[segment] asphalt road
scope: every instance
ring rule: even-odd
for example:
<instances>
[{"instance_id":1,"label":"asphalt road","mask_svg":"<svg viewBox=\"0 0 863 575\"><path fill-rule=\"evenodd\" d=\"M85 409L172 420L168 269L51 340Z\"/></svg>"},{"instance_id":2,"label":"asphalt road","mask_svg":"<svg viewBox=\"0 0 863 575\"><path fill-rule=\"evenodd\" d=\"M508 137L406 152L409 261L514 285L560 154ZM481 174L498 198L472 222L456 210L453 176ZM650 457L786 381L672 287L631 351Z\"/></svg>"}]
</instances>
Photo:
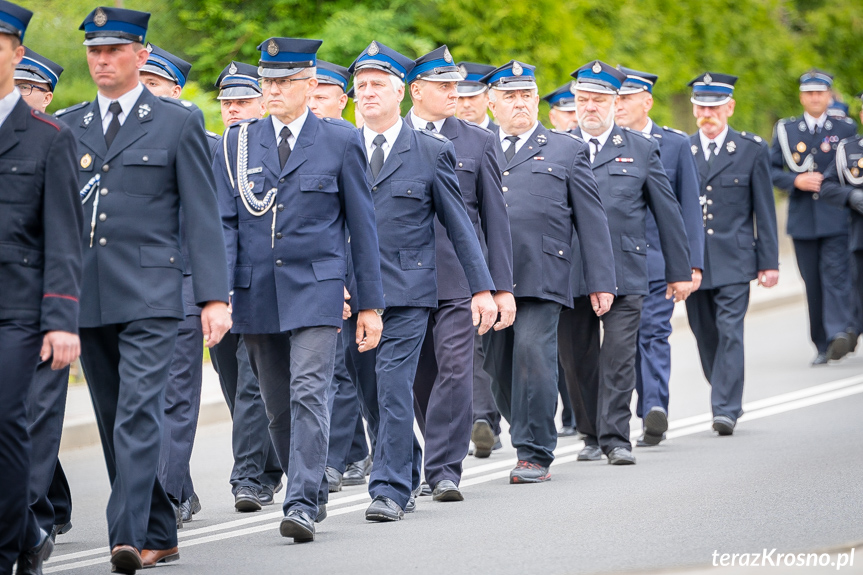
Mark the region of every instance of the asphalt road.
<instances>
[{"instance_id":1,"label":"asphalt road","mask_svg":"<svg viewBox=\"0 0 863 575\"><path fill-rule=\"evenodd\" d=\"M538 485L508 485L508 473L515 463L515 454L504 438L505 449L482 461L469 456L462 485L466 500L461 503L436 503L423 496L415 513L395 524L369 524L362 515L370 499L363 487L352 487L332 496L328 519L320 525L316 542L298 545L278 536L279 506L252 514L235 513L228 480L231 464L230 425L218 424L200 428L192 462L193 478L204 509L180 533L181 560L158 568L169 575L196 574L258 575L264 573L385 573L438 574L442 573L555 574L713 570L714 553L761 553L763 548L783 553L847 551L863 542L863 353L832 366L809 368L814 351L808 343L805 310L798 304L751 314L747 321L745 414L733 437L719 438L710 430L709 389L700 371L694 339L688 329L677 329L672 337L673 367L669 440L657 448L636 448L637 466L613 467L603 462L575 462L581 443L573 439L560 440L550 482ZM45 572L78 575L109 572L105 508L109 487L99 446L63 453L62 459L74 496L73 529L61 537ZM854 567L842 572L863 572L863 548L857 550ZM767 571L810 573L812 568L779 566Z\"/></svg>"}]
</instances>

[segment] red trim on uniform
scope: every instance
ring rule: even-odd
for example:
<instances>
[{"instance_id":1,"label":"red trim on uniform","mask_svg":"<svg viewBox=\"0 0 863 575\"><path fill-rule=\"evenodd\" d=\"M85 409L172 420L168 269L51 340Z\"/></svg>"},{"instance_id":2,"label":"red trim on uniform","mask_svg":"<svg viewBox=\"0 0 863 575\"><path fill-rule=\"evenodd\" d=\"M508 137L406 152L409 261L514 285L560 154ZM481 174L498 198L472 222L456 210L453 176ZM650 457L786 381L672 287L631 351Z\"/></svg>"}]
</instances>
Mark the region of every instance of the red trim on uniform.
<instances>
[{"instance_id":1,"label":"red trim on uniform","mask_svg":"<svg viewBox=\"0 0 863 575\"><path fill-rule=\"evenodd\" d=\"M43 299L52 297L57 298L66 299L77 302L80 301L76 297L68 295L58 294L52 294L48 293L50 294L45 294L43 295Z\"/></svg>"},{"instance_id":2,"label":"red trim on uniform","mask_svg":"<svg viewBox=\"0 0 863 575\"><path fill-rule=\"evenodd\" d=\"M49 120L47 116L31 108L31 116L36 119L41 121L53 127L59 131L61 130L60 126Z\"/></svg>"}]
</instances>

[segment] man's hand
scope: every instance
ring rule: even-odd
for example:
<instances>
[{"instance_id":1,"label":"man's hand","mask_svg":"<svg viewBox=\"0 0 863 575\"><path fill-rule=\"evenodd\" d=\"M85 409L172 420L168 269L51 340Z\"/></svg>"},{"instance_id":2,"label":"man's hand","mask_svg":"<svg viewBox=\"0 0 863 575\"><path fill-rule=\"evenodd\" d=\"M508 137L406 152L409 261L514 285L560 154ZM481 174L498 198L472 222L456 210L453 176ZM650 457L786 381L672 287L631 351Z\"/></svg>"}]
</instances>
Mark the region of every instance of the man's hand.
<instances>
[{"instance_id":1,"label":"man's hand","mask_svg":"<svg viewBox=\"0 0 863 575\"><path fill-rule=\"evenodd\" d=\"M497 318L498 310L495 301L490 292L486 290L473 295L471 303L472 318L474 327L479 326L478 334L483 335L491 329Z\"/></svg>"},{"instance_id":2,"label":"man's hand","mask_svg":"<svg viewBox=\"0 0 863 575\"><path fill-rule=\"evenodd\" d=\"M702 270L697 268L692 268L692 287L691 292L695 292L699 289L702 282L703 277Z\"/></svg>"},{"instance_id":3,"label":"man's hand","mask_svg":"<svg viewBox=\"0 0 863 575\"><path fill-rule=\"evenodd\" d=\"M40 356L43 362L53 357L51 366L53 370L58 370L66 367L76 360L80 354L80 340L78 335L69 332L61 331L50 331L45 334L41 351Z\"/></svg>"},{"instance_id":4,"label":"man's hand","mask_svg":"<svg viewBox=\"0 0 863 575\"><path fill-rule=\"evenodd\" d=\"M351 297L348 291L345 286L344 291L344 299L345 301L343 311L343 320L348 320L352 314L350 306L347 302Z\"/></svg>"},{"instance_id":5,"label":"man's hand","mask_svg":"<svg viewBox=\"0 0 863 575\"><path fill-rule=\"evenodd\" d=\"M667 283L666 299L673 299L674 302L685 301L693 289L693 281L682 281L678 282Z\"/></svg>"},{"instance_id":6,"label":"man's hand","mask_svg":"<svg viewBox=\"0 0 863 575\"><path fill-rule=\"evenodd\" d=\"M592 308L598 317L603 315L609 311L614 299L614 294L603 292L594 292L589 295L591 302Z\"/></svg>"},{"instance_id":7,"label":"man's hand","mask_svg":"<svg viewBox=\"0 0 863 575\"><path fill-rule=\"evenodd\" d=\"M500 320L493 326L495 331L499 331L510 327L514 322L516 314L516 303L512 293L504 291L497 291L494 296L494 301L498 309Z\"/></svg>"},{"instance_id":8,"label":"man's hand","mask_svg":"<svg viewBox=\"0 0 863 575\"><path fill-rule=\"evenodd\" d=\"M768 288L774 287L778 283L779 277L779 270L759 270L758 273L758 285Z\"/></svg>"},{"instance_id":9,"label":"man's hand","mask_svg":"<svg viewBox=\"0 0 863 575\"><path fill-rule=\"evenodd\" d=\"M823 179L823 174L816 172L805 172L797 175L794 181L795 187L803 191L812 192L819 192L820 190Z\"/></svg>"},{"instance_id":10,"label":"man's hand","mask_svg":"<svg viewBox=\"0 0 863 575\"><path fill-rule=\"evenodd\" d=\"M374 309L359 311L357 321L356 341L360 353L376 348L379 344L383 328L382 319Z\"/></svg>"},{"instance_id":11,"label":"man's hand","mask_svg":"<svg viewBox=\"0 0 863 575\"><path fill-rule=\"evenodd\" d=\"M201 318L202 329L206 344L206 347L211 348L221 341L224 336L230 329L232 325L231 313L227 303L216 301L211 301L206 303L202 309Z\"/></svg>"}]
</instances>

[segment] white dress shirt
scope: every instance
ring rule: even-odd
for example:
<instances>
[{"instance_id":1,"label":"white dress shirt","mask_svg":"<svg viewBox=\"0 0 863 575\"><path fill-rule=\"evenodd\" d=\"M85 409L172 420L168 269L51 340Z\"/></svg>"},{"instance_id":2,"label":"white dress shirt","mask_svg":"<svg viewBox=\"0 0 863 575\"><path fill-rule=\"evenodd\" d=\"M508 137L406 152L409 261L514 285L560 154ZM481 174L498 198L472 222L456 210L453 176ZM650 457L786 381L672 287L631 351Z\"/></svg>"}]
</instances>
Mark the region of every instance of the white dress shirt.
<instances>
[{"instance_id":1,"label":"white dress shirt","mask_svg":"<svg viewBox=\"0 0 863 575\"><path fill-rule=\"evenodd\" d=\"M827 113L822 114L819 118L815 118L806 112L804 112L803 116L810 133L814 133L816 126L819 128L823 128L824 125L827 118Z\"/></svg>"},{"instance_id":2,"label":"white dress shirt","mask_svg":"<svg viewBox=\"0 0 863 575\"><path fill-rule=\"evenodd\" d=\"M389 153L401 130L403 121L400 116L394 125L383 132L386 142L381 146L384 154L384 163L387 160ZM373 142L375 137L380 134L370 129L367 123L363 128L363 133L367 156L370 161L373 152L376 147Z\"/></svg>"},{"instance_id":3,"label":"white dress shirt","mask_svg":"<svg viewBox=\"0 0 863 575\"><path fill-rule=\"evenodd\" d=\"M524 144L533 134L539 124L537 121L529 130L519 135L518 139L515 143L515 154L519 151ZM502 128L499 132L500 143L505 153L512 143L506 139L510 134L506 134Z\"/></svg>"},{"instance_id":4,"label":"white dress shirt","mask_svg":"<svg viewBox=\"0 0 863 575\"><path fill-rule=\"evenodd\" d=\"M648 118L646 125L642 128L641 132L644 134L652 134L652 129L654 124L652 120L653 119Z\"/></svg>"},{"instance_id":5,"label":"white dress shirt","mask_svg":"<svg viewBox=\"0 0 863 575\"><path fill-rule=\"evenodd\" d=\"M0 127L2 125L11 113L20 98L20 93L17 88L13 88L12 91L0 100Z\"/></svg>"},{"instance_id":6,"label":"white dress shirt","mask_svg":"<svg viewBox=\"0 0 863 575\"><path fill-rule=\"evenodd\" d=\"M274 116L271 116L273 125L275 132L276 141L277 145L281 143L281 131L286 125L289 129L291 134L288 139L288 143L292 151L297 141L297 137L300 133L303 127L309 112L308 106L306 108L302 115L287 125Z\"/></svg>"},{"instance_id":7,"label":"white dress shirt","mask_svg":"<svg viewBox=\"0 0 863 575\"><path fill-rule=\"evenodd\" d=\"M410 114L412 123L415 129L427 129L427 125L430 121L421 118L415 114L413 109L411 109ZM446 118L436 121L432 122L435 128L434 132L440 133L441 130Z\"/></svg>"},{"instance_id":8,"label":"white dress shirt","mask_svg":"<svg viewBox=\"0 0 863 575\"><path fill-rule=\"evenodd\" d=\"M708 146L711 141L716 143L716 147L714 151L714 155L718 155L721 148L726 138L728 131L728 125L726 125L722 132L714 139L712 140L706 137L703 131L699 130L699 135L703 153L705 160L708 161L710 152Z\"/></svg>"},{"instance_id":9,"label":"white dress shirt","mask_svg":"<svg viewBox=\"0 0 863 575\"><path fill-rule=\"evenodd\" d=\"M598 153L605 145L614 127L614 123L603 133L597 136L593 136L582 129L582 138L588 142L590 152L590 160L592 164L595 158ZM598 149L595 144L590 142L591 139L596 139L599 143Z\"/></svg>"},{"instance_id":10,"label":"white dress shirt","mask_svg":"<svg viewBox=\"0 0 863 575\"><path fill-rule=\"evenodd\" d=\"M490 118L487 113L483 115L483 120L478 124L480 128L481 127L489 130Z\"/></svg>"},{"instance_id":11,"label":"white dress shirt","mask_svg":"<svg viewBox=\"0 0 863 575\"><path fill-rule=\"evenodd\" d=\"M121 105L121 111L119 115L119 121L122 126L131 112L137 101L144 89L144 85L139 82L136 87L115 100ZM110 99L98 92L97 97L102 119L103 134L105 133L113 118L113 114L109 110L109 106L114 100Z\"/></svg>"}]
</instances>

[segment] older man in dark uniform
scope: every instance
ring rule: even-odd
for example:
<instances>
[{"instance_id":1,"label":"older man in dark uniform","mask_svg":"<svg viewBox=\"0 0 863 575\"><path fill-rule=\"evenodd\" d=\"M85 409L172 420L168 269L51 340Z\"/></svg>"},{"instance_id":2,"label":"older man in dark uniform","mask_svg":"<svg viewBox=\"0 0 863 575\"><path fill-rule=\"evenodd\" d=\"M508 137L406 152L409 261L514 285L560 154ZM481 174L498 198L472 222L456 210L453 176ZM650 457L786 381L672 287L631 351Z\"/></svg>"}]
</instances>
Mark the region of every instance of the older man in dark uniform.
<instances>
[{"instance_id":1,"label":"older man in dark uniform","mask_svg":"<svg viewBox=\"0 0 863 575\"><path fill-rule=\"evenodd\" d=\"M696 338L704 375L712 387L713 429L721 436L731 435L742 412L742 398L744 382L744 319L748 306L751 280L757 277L759 285L772 288L778 281L778 243L768 147L759 136L745 132L738 132L728 127L728 119L734 112L733 92L737 77L729 75L707 72L691 81L693 110L700 130L689 139L699 172L705 246L702 286L686 302L689 323Z\"/></svg>"},{"instance_id":2,"label":"older man in dark uniform","mask_svg":"<svg viewBox=\"0 0 863 575\"><path fill-rule=\"evenodd\" d=\"M138 569L178 558L176 513L157 475L160 453L163 398L180 322L184 315L182 284L185 266L180 237L179 208L182 203L195 300L201 307L202 331L209 347L218 342L231 325L223 248L211 240L220 234L218 210L201 111L172 99L155 97L139 82L139 71L150 56L144 46L149 13L99 6L82 22L90 74L99 91L96 99L57 114L72 129L78 144L79 183L86 217L82 232L85 244L81 310L82 363L92 397L112 487L107 509L112 566L116 572L133 573Z\"/></svg>"},{"instance_id":3,"label":"older man in dark uniform","mask_svg":"<svg viewBox=\"0 0 863 575\"><path fill-rule=\"evenodd\" d=\"M365 122L361 135L369 161L368 170L375 206L386 308L383 312L384 332L379 350L363 355L355 342L345 340L355 377L376 441L369 491L373 499L365 515L369 521L398 521L415 507L414 491L420 487L420 449L412 429L414 416L412 387L431 310L438 305L434 217L438 217L454 247L472 297L472 323L485 333L497 317L497 308L490 292L494 287L476 235L459 192L454 147L441 134L411 129L399 115L399 104L404 96L404 82L414 67L414 61L374 40L352 64L358 105ZM362 270L358 261L352 263L357 276Z\"/></svg>"},{"instance_id":4,"label":"older man in dark uniform","mask_svg":"<svg viewBox=\"0 0 863 575\"><path fill-rule=\"evenodd\" d=\"M853 119L832 117L827 112L831 101L832 75L815 68L801 76L799 81L800 99L804 112L801 118L793 117L781 120L776 124L770 157L772 180L776 187L789 195L787 232L793 238L798 268L805 283L810 325L810 337L818 352L811 365L822 365L845 356L856 346L857 330L852 303L848 229L849 207L819 201L823 171L833 163L838 142L857 133Z\"/></svg>"},{"instance_id":5,"label":"older man in dark uniform","mask_svg":"<svg viewBox=\"0 0 863 575\"><path fill-rule=\"evenodd\" d=\"M346 269L346 245L350 245L358 279L354 299L359 310L354 336L362 352L377 346L381 330L379 310L383 305L373 202L366 180L362 147L353 126L339 120L317 118L307 106L317 82L315 75L316 52L322 41L272 37L259 45L261 85L270 116L264 120L236 124L225 133L227 154L218 154L214 163L233 288L234 332L243 334L252 367L257 376L269 419L270 436L288 480L279 533L300 543L315 539L314 519L323 520L326 495L325 471L329 430L328 391L334 368L338 331L342 326ZM351 244L346 243L346 224L351 233Z\"/></svg>"},{"instance_id":6,"label":"older man in dark uniform","mask_svg":"<svg viewBox=\"0 0 863 575\"><path fill-rule=\"evenodd\" d=\"M638 349L636 359L636 391L638 396L637 415L643 419L644 432L636 445L641 446L657 445L662 441L668 426L669 382L671 371L671 350L668 339L671 333L671 319L675 304L666 297L665 264L655 217L648 211L646 219L647 262L649 278L649 293L644 299L638 335ZM659 144L662 163L681 209L686 231L692 270L693 291L697 290L701 281L703 265L704 239L697 173L694 160L689 148L689 137L682 132L655 124L649 116L653 103L652 91L658 79L656 75L617 66L626 75L616 103L615 120L619 126L651 135Z\"/></svg>"},{"instance_id":7,"label":"older man in dark uniform","mask_svg":"<svg viewBox=\"0 0 863 575\"><path fill-rule=\"evenodd\" d=\"M518 320L509 328L491 333L484 368L491 374L496 404L509 423L512 442L518 453L518 464L510 473L510 484L547 482L557 442L555 415L558 392L558 325L561 309L572 303L571 276L573 229L581 239L580 250L584 261L586 282L597 313L605 313L611 305L615 288L612 248L606 217L590 170L585 142L570 134L547 130L538 121L539 100L533 66L513 60L489 73L484 79L490 86L490 105L500 124L499 143L502 184L512 235L514 270L514 292L518 308Z\"/></svg>"},{"instance_id":8,"label":"older man in dark uniform","mask_svg":"<svg viewBox=\"0 0 863 575\"><path fill-rule=\"evenodd\" d=\"M435 217L436 270L438 275L438 308L431 312L414 383L417 421L424 436L424 473L435 501L461 501L464 497L458 487L462 472L462 462L467 454L472 427L473 364L476 336L471 317L469 284L440 220ZM497 331L509 327L515 319L516 307L512 291L512 245L508 217L501 187L496 140L493 133L453 116L458 99L457 82L463 78L445 45L417 59L407 79L413 106L404 119L409 126L443 135L453 144L456 154L456 172L464 204L481 244L486 247L488 264L495 288L494 297L501 319L493 327ZM493 446L489 440L485 447L490 450Z\"/></svg>"},{"instance_id":9,"label":"older man in dark uniform","mask_svg":"<svg viewBox=\"0 0 863 575\"><path fill-rule=\"evenodd\" d=\"M603 338L600 346L600 320L580 287L571 309L562 314L560 325L560 355L576 414L579 431L585 434L585 447L579 455L579 460L599 460L604 452L612 465L635 464L630 441L631 395L636 383L636 352L643 299L648 293L646 218L649 209L656 221L665 259L666 298L684 301L691 290L691 271L688 246L680 209L661 162L658 143L648 135L614 125L615 101L626 75L598 59L585 65L571 75L577 79L572 87L578 110L579 131L590 147L592 169L607 214L612 241L617 282L617 296L608 313L602 316Z\"/></svg>"},{"instance_id":10,"label":"older man in dark uniform","mask_svg":"<svg viewBox=\"0 0 863 575\"><path fill-rule=\"evenodd\" d=\"M15 87L15 69L26 53L22 43L32 12L4 0L0 4L0 171L3 181L0 191L0 286L3 297L0 301L0 406L0 541L0 573L10 575L17 561L17 573L24 575L41 574L43 563L54 549L51 537L28 506L31 449L28 431L27 403L36 366L41 361L62 372L79 355L78 320L78 300L81 276L81 244L79 234L83 220L75 178L74 140L69 130L41 112L30 108ZM50 463L57 462L55 452Z\"/></svg>"}]
</instances>

